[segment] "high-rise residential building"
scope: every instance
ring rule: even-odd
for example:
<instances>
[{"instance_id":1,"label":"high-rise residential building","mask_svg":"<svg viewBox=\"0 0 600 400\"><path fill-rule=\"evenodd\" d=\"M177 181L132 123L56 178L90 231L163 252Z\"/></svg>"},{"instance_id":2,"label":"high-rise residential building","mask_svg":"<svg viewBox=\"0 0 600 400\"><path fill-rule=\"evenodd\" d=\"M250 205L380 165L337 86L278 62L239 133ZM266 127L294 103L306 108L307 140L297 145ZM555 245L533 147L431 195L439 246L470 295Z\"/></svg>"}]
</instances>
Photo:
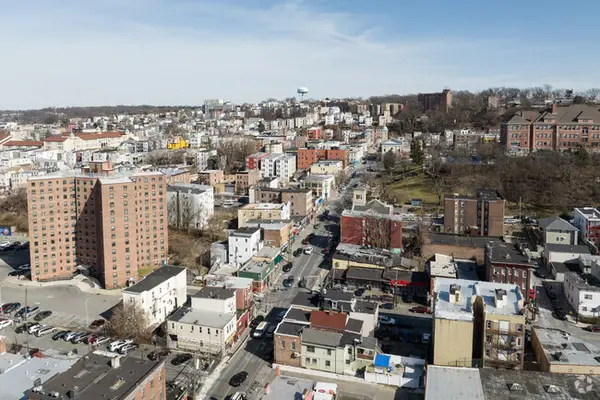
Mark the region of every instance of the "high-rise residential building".
<instances>
[{"instance_id":1,"label":"high-rise residential building","mask_svg":"<svg viewBox=\"0 0 600 400\"><path fill-rule=\"evenodd\" d=\"M77 173L66 173L33 177L28 180L28 204L32 281L49 281L71 278L77 270L86 270L108 289L121 287L138 280L138 269L160 265L165 260L168 250L168 229L166 176L160 172L116 173L109 162L91 162L90 166Z\"/></svg>"},{"instance_id":2,"label":"high-rise residential building","mask_svg":"<svg viewBox=\"0 0 600 400\"><path fill-rule=\"evenodd\" d=\"M418 93L418 101L423 107L424 111L433 110L437 110L446 113L451 109L452 105L452 94L450 89L445 89L441 92L433 93Z\"/></svg>"},{"instance_id":3,"label":"high-rise residential building","mask_svg":"<svg viewBox=\"0 0 600 400\"><path fill-rule=\"evenodd\" d=\"M504 215L505 201L496 190L483 189L479 189L476 196L472 197L468 196L462 196L458 194L446 195L444 199L444 224L446 233L461 234L467 234L475 236L484 236L501 237L504 233Z\"/></svg>"}]
</instances>

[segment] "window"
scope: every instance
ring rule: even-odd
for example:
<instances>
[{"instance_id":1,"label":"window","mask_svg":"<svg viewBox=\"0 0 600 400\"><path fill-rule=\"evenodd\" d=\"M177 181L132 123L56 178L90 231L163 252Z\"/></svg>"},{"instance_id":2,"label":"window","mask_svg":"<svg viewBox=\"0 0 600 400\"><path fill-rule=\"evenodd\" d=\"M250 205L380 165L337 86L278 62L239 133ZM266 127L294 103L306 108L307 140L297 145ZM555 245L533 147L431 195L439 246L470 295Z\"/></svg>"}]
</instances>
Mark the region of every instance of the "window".
<instances>
[{"instance_id":1,"label":"window","mask_svg":"<svg viewBox=\"0 0 600 400\"><path fill-rule=\"evenodd\" d=\"M295 342L291 342L291 346L290 346L292 351L295 351L296 349L296 344Z\"/></svg>"},{"instance_id":2,"label":"window","mask_svg":"<svg viewBox=\"0 0 600 400\"><path fill-rule=\"evenodd\" d=\"M284 349L286 348L286 344L284 340L281 340L281 348Z\"/></svg>"},{"instance_id":3,"label":"window","mask_svg":"<svg viewBox=\"0 0 600 400\"><path fill-rule=\"evenodd\" d=\"M332 355L332 350L328 349L327 351L327 355L330 356Z\"/></svg>"},{"instance_id":4,"label":"window","mask_svg":"<svg viewBox=\"0 0 600 400\"><path fill-rule=\"evenodd\" d=\"M308 357L305 358L305 363L308 363L306 364L310 363L311 359Z\"/></svg>"},{"instance_id":5,"label":"window","mask_svg":"<svg viewBox=\"0 0 600 400\"><path fill-rule=\"evenodd\" d=\"M522 277L525 278L527 278L527 271L525 271L527 270L523 271Z\"/></svg>"},{"instance_id":6,"label":"window","mask_svg":"<svg viewBox=\"0 0 600 400\"><path fill-rule=\"evenodd\" d=\"M491 322L489 319L487 322L487 328L490 329L491 329Z\"/></svg>"},{"instance_id":7,"label":"window","mask_svg":"<svg viewBox=\"0 0 600 400\"><path fill-rule=\"evenodd\" d=\"M316 352L315 351L315 350L314 346L307 346L307 352L312 353Z\"/></svg>"},{"instance_id":8,"label":"window","mask_svg":"<svg viewBox=\"0 0 600 400\"><path fill-rule=\"evenodd\" d=\"M331 366L331 362L328 360L325 361L325 366L330 367Z\"/></svg>"},{"instance_id":9,"label":"window","mask_svg":"<svg viewBox=\"0 0 600 400\"><path fill-rule=\"evenodd\" d=\"M585 300L592 300L593 298L594 297L590 294L585 294L584 297Z\"/></svg>"},{"instance_id":10,"label":"window","mask_svg":"<svg viewBox=\"0 0 600 400\"><path fill-rule=\"evenodd\" d=\"M504 277L505 274L505 270L506 269L502 268L501 273Z\"/></svg>"}]
</instances>

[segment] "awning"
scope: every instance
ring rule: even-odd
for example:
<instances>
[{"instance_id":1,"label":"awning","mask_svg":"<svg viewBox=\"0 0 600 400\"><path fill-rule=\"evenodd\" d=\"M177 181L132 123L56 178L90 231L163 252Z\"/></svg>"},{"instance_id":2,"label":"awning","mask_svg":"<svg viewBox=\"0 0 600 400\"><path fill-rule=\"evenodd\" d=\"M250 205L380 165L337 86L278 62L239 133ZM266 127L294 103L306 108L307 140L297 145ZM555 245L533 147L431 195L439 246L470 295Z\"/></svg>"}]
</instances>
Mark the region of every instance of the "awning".
<instances>
[{"instance_id":1,"label":"awning","mask_svg":"<svg viewBox=\"0 0 600 400\"><path fill-rule=\"evenodd\" d=\"M274 264L276 265L282 261L283 260L283 256L281 254L277 256L276 256L274 260Z\"/></svg>"},{"instance_id":2,"label":"awning","mask_svg":"<svg viewBox=\"0 0 600 400\"><path fill-rule=\"evenodd\" d=\"M380 354L376 354L374 362L374 367L379 367L388 368L390 364L390 360L391 356L390 355Z\"/></svg>"}]
</instances>

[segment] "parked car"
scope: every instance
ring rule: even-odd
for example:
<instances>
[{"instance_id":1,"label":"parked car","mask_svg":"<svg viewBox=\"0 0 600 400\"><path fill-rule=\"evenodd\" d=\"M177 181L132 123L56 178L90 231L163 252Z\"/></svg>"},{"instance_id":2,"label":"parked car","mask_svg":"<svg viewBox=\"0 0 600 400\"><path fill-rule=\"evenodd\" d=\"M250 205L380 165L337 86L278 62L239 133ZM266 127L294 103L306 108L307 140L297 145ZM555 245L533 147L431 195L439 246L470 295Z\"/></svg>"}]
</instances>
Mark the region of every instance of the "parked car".
<instances>
[{"instance_id":1,"label":"parked car","mask_svg":"<svg viewBox=\"0 0 600 400\"><path fill-rule=\"evenodd\" d=\"M47 335L55 332L56 330L56 328L51 326L44 326L40 329L39 329L35 332L35 336L39 337Z\"/></svg>"},{"instance_id":2,"label":"parked car","mask_svg":"<svg viewBox=\"0 0 600 400\"><path fill-rule=\"evenodd\" d=\"M134 343L132 343L124 346L123 346L118 350L120 354L125 355L127 355L129 352L133 351L138 348L138 345Z\"/></svg>"},{"instance_id":3,"label":"parked car","mask_svg":"<svg viewBox=\"0 0 600 400\"><path fill-rule=\"evenodd\" d=\"M282 283L284 287L292 287L294 282L295 278L294 276L290 276L285 279L284 279Z\"/></svg>"},{"instance_id":4,"label":"parked car","mask_svg":"<svg viewBox=\"0 0 600 400\"><path fill-rule=\"evenodd\" d=\"M364 292L365 294L365 289L361 288L358 289L354 292L355 296L359 297L363 296Z\"/></svg>"},{"instance_id":5,"label":"parked car","mask_svg":"<svg viewBox=\"0 0 600 400\"><path fill-rule=\"evenodd\" d=\"M41 321L51 316L52 315L52 311L46 310L48 311L42 311L37 314L34 318L35 321Z\"/></svg>"},{"instance_id":6,"label":"parked car","mask_svg":"<svg viewBox=\"0 0 600 400\"><path fill-rule=\"evenodd\" d=\"M92 335L86 332L85 332L78 335L72 339L71 338L71 343L75 344L84 343L84 342L88 337Z\"/></svg>"},{"instance_id":7,"label":"parked car","mask_svg":"<svg viewBox=\"0 0 600 400\"><path fill-rule=\"evenodd\" d=\"M39 310L39 307L35 306L34 307L28 306L22 308L17 312L16 316L20 317L24 319L25 319L34 314Z\"/></svg>"},{"instance_id":8,"label":"parked car","mask_svg":"<svg viewBox=\"0 0 600 400\"><path fill-rule=\"evenodd\" d=\"M229 382L230 386L237 387L238 387L247 379L248 375L249 374L245 371L241 371L243 372L239 372L232 377Z\"/></svg>"},{"instance_id":9,"label":"parked car","mask_svg":"<svg viewBox=\"0 0 600 400\"><path fill-rule=\"evenodd\" d=\"M287 311L288 310L284 310L280 312L279 313L277 317L277 322L278 322L282 321Z\"/></svg>"},{"instance_id":10,"label":"parked car","mask_svg":"<svg viewBox=\"0 0 600 400\"><path fill-rule=\"evenodd\" d=\"M303 250L299 248L299 249L294 250L293 254L295 258L296 257L297 257L301 255L303 251Z\"/></svg>"},{"instance_id":11,"label":"parked car","mask_svg":"<svg viewBox=\"0 0 600 400\"><path fill-rule=\"evenodd\" d=\"M108 350L112 352L118 351L121 347L125 346L126 345L134 343L133 342L133 341L128 339L126 340L119 340L111 342L108 347Z\"/></svg>"},{"instance_id":12,"label":"parked car","mask_svg":"<svg viewBox=\"0 0 600 400\"><path fill-rule=\"evenodd\" d=\"M11 247L11 243L7 241L2 241L4 242L0 242L0 250L8 248L10 245Z\"/></svg>"},{"instance_id":13,"label":"parked car","mask_svg":"<svg viewBox=\"0 0 600 400\"><path fill-rule=\"evenodd\" d=\"M29 327L28 332L30 334L35 334L37 331L46 327L45 325L38 324L34 324Z\"/></svg>"},{"instance_id":14,"label":"parked car","mask_svg":"<svg viewBox=\"0 0 600 400\"><path fill-rule=\"evenodd\" d=\"M554 318L555 318L559 320L566 321L567 319L567 317L565 313L560 310L555 310L552 314Z\"/></svg>"},{"instance_id":15,"label":"parked car","mask_svg":"<svg viewBox=\"0 0 600 400\"><path fill-rule=\"evenodd\" d=\"M403 297L403 302L407 303L411 303L415 300L414 299L412 294L405 294Z\"/></svg>"},{"instance_id":16,"label":"parked car","mask_svg":"<svg viewBox=\"0 0 600 400\"><path fill-rule=\"evenodd\" d=\"M600 332L600 325L596 325L594 326L587 326L583 328L585 330L591 332Z\"/></svg>"},{"instance_id":17,"label":"parked car","mask_svg":"<svg viewBox=\"0 0 600 400\"><path fill-rule=\"evenodd\" d=\"M17 277L26 276L30 275L31 271L29 270L14 270L9 273L8 276L13 277Z\"/></svg>"},{"instance_id":18,"label":"parked car","mask_svg":"<svg viewBox=\"0 0 600 400\"><path fill-rule=\"evenodd\" d=\"M2 306L2 313L7 314L9 314L17 310L21 307L21 303L15 302L11 302L13 303L7 303L3 305Z\"/></svg>"},{"instance_id":19,"label":"parked car","mask_svg":"<svg viewBox=\"0 0 600 400\"><path fill-rule=\"evenodd\" d=\"M170 350L166 349L162 349L164 350L157 350L153 351L148 354L148 359L152 361L155 361L159 359L160 358L166 357L170 354Z\"/></svg>"},{"instance_id":20,"label":"parked car","mask_svg":"<svg viewBox=\"0 0 600 400\"><path fill-rule=\"evenodd\" d=\"M310 253L311 255L313 250L312 246L307 246L304 250L304 254L310 255Z\"/></svg>"},{"instance_id":21,"label":"parked car","mask_svg":"<svg viewBox=\"0 0 600 400\"><path fill-rule=\"evenodd\" d=\"M64 337L71 331L62 330L64 331L60 331L54 334L52 337L53 340L56 341L60 339L64 339Z\"/></svg>"},{"instance_id":22,"label":"parked car","mask_svg":"<svg viewBox=\"0 0 600 400\"><path fill-rule=\"evenodd\" d=\"M429 344L431 336L431 334L427 333L423 333L421 339L421 343L424 344Z\"/></svg>"},{"instance_id":23,"label":"parked car","mask_svg":"<svg viewBox=\"0 0 600 400\"><path fill-rule=\"evenodd\" d=\"M81 332L73 331L72 331L68 333L63 337L64 342L65 341L70 341L75 337L81 334Z\"/></svg>"},{"instance_id":24,"label":"parked car","mask_svg":"<svg viewBox=\"0 0 600 400\"><path fill-rule=\"evenodd\" d=\"M193 358L192 354L188 353L183 353L185 354L179 354L172 359L171 362L172 365L177 366L189 361L190 360Z\"/></svg>"},{"instance_id":25,"label":"parked car","mask_svg":"<svg viewBox=\"0 0 600 400\"><path fill-rule=\"evenodd\" d=\"M303 239L301 243L304 245L308 245L309 243L309 238L307 237Z\"/></svg>"},{"instance_id":26,"label":"parked car","mask_svg":"<svg viewBox=\"0 0 600 400\"><path fill-rule=\"evenodd\" d=\"M19 326L15 329L15 333L20 334L28 332L29 328L34 325L40 325L37 323L29 322Z\"/></svg>"},{"instance_id":27,"label":"parked car","mask_svg":"<svg viewBox=\"0 0 600 400\"><path fill-rule=\"evenodd\" d=\"M293 264L291 263L287 263L287 264L283 266L282 271L285 273L290 272L292 270Z\"/></svg>"},{"instance_id":28,"label":"parked car","mask_svg":"<svg viewBox=\"0 0 600 400\"><path fill-rule=\"evenodd\" d=\"M90 329L94 330L104 326L106 322L106 320L102 319L96 319L98 320L94 320L89 326L89 330Z\"/></svg>"},{"instance_id":29,"label":"parked car","mask_svg":"<svg viewBox=\"0 0 600 400\"><path fill-rule=\"evenodd\" d=\"M18 267L17 266L17 270L22 271L30 271L31 269L30 264L24 264L22 265Z\"/></svg>"},{"instance_id":30,"label":"parked car","mask_svg":"<svg viewBox=\"0 0 600 400\"><path fill-rule=\"evenodd\" d=\"M396 324L396 320L393 318L386 315L380 315L379 318L379 323L383 325L394 325Z\"/></svg>"},{"instance_id":31,"label":"parked car","mask_svg":"<svg viewBox=\"0 0 600 400\"><path fill-rule=\"evenodd\" d=\"M381 308L391 310L394 308L394 305L395 304L387 302L389 303L385 303L381 304Z\"/></svg>"},{"instance_id":32,"label":"parked car","mask_svg":"<svg viewBox=\"0 0 600 400\"><path fill-rule=\"evenodd\" d=\"M97 337L96 335L92 334L87 336L83 339L83 343L88 345L93 343Z\"/></svg>"},{"instance_id":33,"label":"parked car","mask_svg":"<svg viewBox=\"0 0 600 400\"><path fill-rule=\"evenodd\" d=\"M3 329L14 324L13 320L9 319L0 319L0 329Z\"/></svg>"},{"instance_id":34,"label":"parked car","mask_svg":"<svg viewBox=\"0 0 600 400\"><path fill-rule=\"evenodd\" d=\"M429 313L429 308L425 306L416 306L409 309L410 312L415 313L424 314Z\"/></svg>"},{"instance_id":35,"label":"parked car","mask_svg":"<svg viewBox=\"0 0 600 400\"><path fill-rule=\"evenodd\" d=\"M110 339L109 337L99 336L101 337L95 337L91 342L92 345L97 346L107 343L111 340Z\"/></svg>"}]
</instances>

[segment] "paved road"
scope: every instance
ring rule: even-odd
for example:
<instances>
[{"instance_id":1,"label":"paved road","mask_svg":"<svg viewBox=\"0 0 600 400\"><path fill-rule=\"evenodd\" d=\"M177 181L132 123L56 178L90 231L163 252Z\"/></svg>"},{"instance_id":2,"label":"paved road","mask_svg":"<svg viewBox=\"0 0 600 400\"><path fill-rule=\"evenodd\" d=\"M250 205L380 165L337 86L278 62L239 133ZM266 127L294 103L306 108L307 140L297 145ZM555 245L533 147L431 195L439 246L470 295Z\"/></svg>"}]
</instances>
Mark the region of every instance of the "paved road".
<instances>
[{"instance_id":1,"label":"paved road","mask_svg":"<svg viewBox=\"0 0 600 400\"><path fill-rule=\"evenodd\" d=\"M224 399L238 391L246 392L250 397L269 380L274 376L270 363L270 355L272 354L273 344L271 340L265 339L258 340L250 338L247 342L233 357L217 381L209 390L206 398ZM313 251L310 255L303 254L294 258L292 270L283 276L271 286L278 289L282 288L281 282L285 277L290 275L295 277L295 283L293 287L286 290L278 290L268 293L262 301L266 306L262 309L273 310L268 315L268 321L276 322L278 312L290 306L292 300L299 291L306 290L297 287L298 280L302 277L313 277L317 275L324 269L330 269L330 261L325 259L322 253L323 248L328 247L331 230L338 222L324 221L319 221L317 230L312 225L304 229L294 244L292 250L307 247L300 242L311 233L315 234L310 241ZM248 377L240 387L235 388L228 385L231 377L242 370L248 372ZM328 203L325 208L331 212L341 196L334 196ZM309 287L318 280L314 279L307 279ZM353 179L348 187L359 180Z\"/></svg>"}]
</instances>

